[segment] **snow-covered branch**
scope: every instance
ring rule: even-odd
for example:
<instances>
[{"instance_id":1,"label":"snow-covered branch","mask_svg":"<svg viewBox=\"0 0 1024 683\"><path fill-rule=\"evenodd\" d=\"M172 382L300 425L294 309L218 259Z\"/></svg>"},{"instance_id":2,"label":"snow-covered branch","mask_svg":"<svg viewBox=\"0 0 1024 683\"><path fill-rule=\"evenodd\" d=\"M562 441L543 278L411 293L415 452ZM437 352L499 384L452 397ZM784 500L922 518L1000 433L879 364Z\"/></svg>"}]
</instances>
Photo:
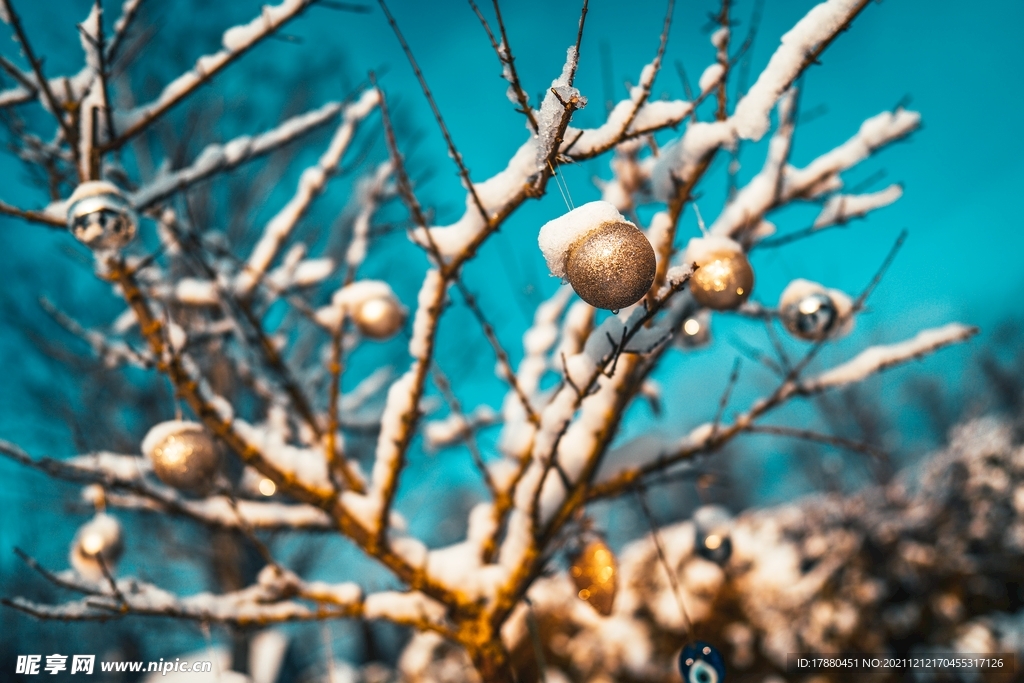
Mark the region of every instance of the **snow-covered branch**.
<instances>
[{"instance_id":1,"label":"snow-covered branch","mask_svg":"<svg viewBox=\"0 0 1024 683\"><path fill-rule=\"evenodd\" d=\"M292 142L327 123L343 110L344 104L340 102L330 102L318 108L290 118L272 129L254 136L241 136L223 144L209 144L189 166L173 171L162 170L145 185L134 192L131 199L137 210L144 210L167 197L215 174L229 171L241 164L269 153Z\"/></svg>"},{"instance_id":2,"label":"snow-covered branch","mask_svg":"<svg viewBox=\"0 0 1024 683\"><path fill-rule=\"evenodd\" d=\"M855 383L890 367L908 362L952 344L964 341L977 334L979 329L957 323L951 323L942 327L920 331L914 338L896 344L870 347L849 361L802 382L799 387L800 392L806 393L816 392L842 385Z\"/></svg>"},{"instance_id":3,"label":"snow-covered branch","mask_svg":"<svg viewBox=\"0 0 1024 683\"><path fill-rule=\"evenodd\" d=\"M329 177L337 172L340 163L353 137L356 127L379 103L379 92L372 89L366 91L357 101L344 108L341 124L336 131L327 149L320 158L316 166L306 169L301 176L295 195L268 223L248 259L246 268L239 274L235 286L238 296L248 297L264 275L284 243L315 198L323 192Z\"/></svg>"},{"instance_id":4,"label":"snow-covered branch","mask_svg":"<svg viewBox=\"0 0 1024 683\"><path fill-rule=\"evenodd\" d=\"M117 149L133 137L150 126L157 119L264 39L274 33L286 23L314 4L316 0L285 0L277 5L267 5L263 7L260 15L247 24L235 26L225 31L222 37L223 50L200 57L193 68L179 76L165 87L159 96L151 102L126 112L117 112L114 123L120 135L106 146L110 149Z\"/></svg>"}]
</instances>

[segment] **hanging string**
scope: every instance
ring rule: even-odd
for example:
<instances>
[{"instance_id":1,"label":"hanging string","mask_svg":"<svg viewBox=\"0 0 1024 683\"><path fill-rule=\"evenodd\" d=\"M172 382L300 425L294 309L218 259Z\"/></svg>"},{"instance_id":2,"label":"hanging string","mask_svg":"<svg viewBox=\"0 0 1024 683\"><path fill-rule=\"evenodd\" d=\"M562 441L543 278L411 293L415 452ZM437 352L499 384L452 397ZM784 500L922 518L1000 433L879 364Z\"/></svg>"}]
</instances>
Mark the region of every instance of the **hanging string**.
<instances>
[{"instance_id":1,"label":"hanging string","mask_svg":"<svg viewBox=\"0 0 1024 683\"><path fill-rule=\"evenodd\" d=\"M708 237L709 233L702 218L699 208L695 202L693 202L693 206L697 220L699 229L700 229L704 237Z\"/></svg>"},{"instance_id":2,"label":"hanging string","mask_svg":"<svg viewBox=\"0 0 1024 683\"><path fill-rule=\"evenodd\" d=\"M336 683L334 659L332 644L329 631L326 622L321 622L321 637L323 641L327 663L328 679L329 683Z\"/></svg>"},{"instance_id":3,"label":"hanging string","mask_svg":"<svg viewBox=\"0 0 1024 683\"><path fill-rule=\"evenodd\" d=\"M661 543L659 533L652 514L647 504L645 497L646 488L641 485L634 489L640 503L641 509L651 531L651 535L660 561L666 572L678 606L685 623L686 634L690 636L694 633L693 623L686 610L679 585L674 571L672 571Z\"/></svg>"},{"instance_id":4,"label":"hanging string","mask_svg":"<svg viewBox=\"0 0 1024 683\"><path fill-rule=\"evenodd\" d=\"M562 195L563 201L566 205L568 210L572 211L575 207L572 201L568 186L564 179L556 170L549 160L547 163L561 195Z\"/></svg>"}]
</instances>

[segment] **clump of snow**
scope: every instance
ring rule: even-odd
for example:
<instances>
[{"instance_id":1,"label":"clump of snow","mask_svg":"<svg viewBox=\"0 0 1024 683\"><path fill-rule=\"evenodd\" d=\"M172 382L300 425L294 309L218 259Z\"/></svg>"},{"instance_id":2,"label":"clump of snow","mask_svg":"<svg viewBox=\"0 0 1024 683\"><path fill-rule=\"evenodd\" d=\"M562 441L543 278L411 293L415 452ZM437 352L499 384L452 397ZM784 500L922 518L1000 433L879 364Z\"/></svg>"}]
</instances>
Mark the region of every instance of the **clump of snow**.
<instances>
[{"instance_id":1,"label":"clump of snow","mask_svg":"<svg viewBox=\"0 0 1024 683\"><path fill-rule=\"evenodd\" d=\"M515 153L505 169L483 182L474 184L475 194L490 216L503 209L521 193L523 188L536 173L537 143L535 138L531 137ZM413 239L424 248L428 247L431 240L443 257L450 257L460 254L486 229L487 223L481 215L472 195L467 192L464 213L458 221L451 225L431 227L419 226L413 233ZM429 228L430 241L423 232Z\"/></svg>"},{"instance_id":2,"label":"clump of snow","mask_svg":"<svg viewBox=\"0 0 1024 683\"><path fill-rule=\"evenodd\" d=\"M744 253L741 245L730 238L717 235L709 235L704 237L691 238L687 246L683 260L687 264L696 263L700 265L704 264L713 256L724 252L729 253Z\"/></svg>"},{"instance_id":3,"label":"clump of snow","mask_svg":"<svg viewBox=\"0 0 1024 683\"><path fill-rule=\"evenodd\" d=\"M720 63L716 63L710 65L704 70L699 79L698 84L699 89L702 94L709 91L720 83L725 74L725 67Z\"/></svg>"},{"instance_id":4,"label":"clump of snow","mask_svg":"<svg viewBox=\"0 0 1024 683\"><path fill-rule=\"evenodd\" d=\"M443 605L420 592L408 592L386 591L367 595L364 602L364 615L366 619L386 619L406 623L422 620L441 621L445 618L446 609Z\"/></svg>"},{"instance_id":5,"label":"clump of snow","mask_svg":"<svg viewBox=\"0 0 1024 683\"><path fill-rule=\"evenodd\" d=\"M830 197L812 224L815 229L837 224L842 224L853 218L863 217L872 210L890 205L901 197L903 193L901 185L893 184L883 190L873 193L854 195L837 195Z\"/></svg>"},{"instance_id":6,"label":"clump of snow","mask_svg":"<svg viewBox=\"0 0 1024 683\"><path fill-rule=\"evenodd\" d=\"M388 283L380 280L358 280L342 287L333 294L331 304L316 310L315 319L320 325L329 330L334 331L339 329L344 318L354 316L362 305L369 301L379 299L388 299L401 308L400 301Z\"/></svg>"},{"instance_id":7,"label":"clump of snow","mask_svg":"<svg viewBox=\"0 0 1024 683\"><path fill-rule=\"evenodd\" d=\"M586 100L572 84L578 61L578 54L574 45L567 49L566 60L561 75L553 81L542 102L540 109L535 113L538 126L536 157L536 171L543 172L554 150L562 118L566 115L566 104L574 99L578 101L574 108L584 108Z\"/></svg>"},{"instance_id":8,"label":"clump of snow","mask_svg":"<svg viewBox=\"0 0 1024 683\"><path fill-rule=\"evenodd\" d=\"M584 204L546 223L541 229L538 236L538 242L551 274L557 277L565 277L565 261L569 248L578 240L590 232L605 224L618 222L632 224L609 202L599 200Z\"/></svg>"},{"instance_id":9,"label":"clump of snow","mask_svg":"<svg viewBox=\"0 0 1024 683\"><path fill-rule=\"evenodd\" d=\"M217 306L220 300L217 284L213 281L196 279L191 277L185 277L178 280L174 289L175 299L180 303L196 306Z\"/></svg>"},{"instance_id":10,"label":"clump of snow","mask_svg":"<svg viewBox=\"0 0 1024 683\"><path fill-rule=\"evenodd\" d=\"M443 419L430 421L425 425L423 434L426 446L430 449L435 450L457 443L477 429L495 422L498 416L494 410L488 406L484 405L478 407L469 415L453 412Z\"/></svg>"},{"instance_id":11,"label":"clump of snow","mask_svg":"<svg viewBox=\"0 0 1024 683\"><path fill-rule=\"evenodd\" d=\"M683 136L665 146L661 151L654 166L651 177L652 187L655 197L660 201L668 201L675 193L677 186L688 181L703 162L716 150L723 147L731 147L735 141L735 133L731 121L716 121L690 123Z\"/></svg>"},{"instance_id":12,"label":"clump of snow","mask_svg":"<svg viewBox=\"0 0 1024 683\"><path fill-rule=\"evenodd\" d=\"M730 29L723 26L714 31L711 36L711 42L714 47L719 50L723 49L726 45L730 37Z\"/></svg>"},{"instance_id":13,"label":"clump of snow","mask_svg":"<svg viewBox=\"0 0 1024 683\"><path fill-rule=\"evenodd\" d=\"M849 361L824 372L816 377L803 383L804 390L811 391L848 384L862 380L869 375L901 362L914 358L956 342L964 341L977 333L977 328L970 327L957 323L951 323L941 327L924 330L910 339L896 344L875 346L866 349Z\"/></svg>"},{"instance_id":14,"label":"clump of snow","mask_svg":"<svg viewBox=\"0 0 1024 683\"><path fill-rule=\"evenodd\" d=\"M802 169L788 169L786 175L787 189L790 194L803 194L813 197L821 193L817 185L862 161L878 148L907 136L920 126L921 117L919 113L897 108L896 112L883 112L864 121L855 135L840 146L820 156Z\"/></svg>"},{"instance_id":15,"label":"clump of snow","mask_svg":"<svg viewBox=\"0 0 1024 683\"><path fill-rule=\"evenodd\" d=\"M857 0L828 0L811 9L795 26L782 37L781 43L754 84L736 106L733 116L737 133L741 139L759 140L770 128L769 113L777 101L798 75L806 57L818 46L833 37L853 16L864 4Z\"/></svg>"},{"instance_id":16,"label":"clump of snow","mask_svg":"<svg viewBox=\"0 0 1024 683\"><path fill-rule=\"evenodd\" d=\"M409 344L409 353L411 357L423 361L427 359L429 346L438 315L435 306L439 305L438 298L447 284L445 280L437 269L429 269L426 274L417 298L417 308L413 323L412 335Z\"/></svg>"}]
</instances>

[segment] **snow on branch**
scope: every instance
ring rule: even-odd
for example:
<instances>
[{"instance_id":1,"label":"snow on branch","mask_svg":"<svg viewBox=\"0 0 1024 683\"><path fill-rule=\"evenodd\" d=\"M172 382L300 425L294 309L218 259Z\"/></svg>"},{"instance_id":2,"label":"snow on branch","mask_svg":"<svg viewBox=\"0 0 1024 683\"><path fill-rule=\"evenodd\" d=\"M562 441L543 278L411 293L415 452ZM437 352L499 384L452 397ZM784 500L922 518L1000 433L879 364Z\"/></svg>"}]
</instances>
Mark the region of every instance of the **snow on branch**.
<instances>
[{"instance_id":1,"label":"snow on branch","mask_svg":"<svg viewBox=\"0 0 1024 683\"><path fill-rule=\"evenodd\" d=\"M863 380L870 375L894 366L923 356L949 345L967 340L978 332L978 328L963 325L959 323L951 323L944 326L921 331L913 338L896 344L876 346L866 349L849 361L801 383L800 388L801 393L810 393Z\"/></svg>"},{"instance_id":2,"label":"snow on branch","mask_svg":"<svg viewBox=\"0 0 1024 683\"><path fill-rule=\"evenodd\" d=\"M284 0L281 4L263 6L260 16L246 24L233 27L224 32L222 39L223 50L200 57L193 68L178 77L166 86L158 97L151 102L127 112L118 112L115 116L115 124L120 136L108 144L112 148L118 148L145 128L250 49L313 4L317 0Z\"/></svg>"},{"instance_id":3,"label":"snow on branch","mask_svg":"<svg viewBox=\"0 0 1024 683\"><path fill-rule=\"evenodd\" d=\"M663 472L674 465L700 454L715 451L738 436L752 430L757 420L794 398L861 381L871 375L891 367L916 359L950 345L965 341L978 332L977 328L952 323L942 327L923 331L910 340L891 345L871 347L849 361L808 380L786 379L769 395L755 401L729 424L704 423L695 427L671 448L663 449L645 461L619 469L591 487L587 494L591 500L617 496L635 486L651 474Z\"/></svg>"},{"instance_id":4,"label":"snow on branch","mask_svg":"<svg viewBox=\"0 0 1024 683\"><path fill-rule=\"evenodd\" d=\"M543 169L552 155L554 146L559 137L566 104L575 99L580 100L580 91L572 86L573 81L578 64L579 55L575 46L571 46L567 49L566 59L561 75L553 81L542 102L540 109L535 113L538 125L537 138L538 142L536 151L538 171ZM581 99L580 109L586 104L586 98Z\"/></svg>"},{"instance_id":5,"label":"snow on branch","mask_svg":"<svg viewBox=\"0 0 1024 683\"><path fill-rule=\"evenodd\" d=\"M322 509L304 504L287 504L270 501L233 500L221 494L199 499L185 498L174 489L158 482L149 476L152 470L150 462L145 458L100 451L63 460L47 458L33 459L16 445L0 440L0 454L54 477L71 481L99 484L109 491L103 497L110 506L161 512L188 517L207 525L230 528L281 529L301 529L321 532L337 528L333 521Z\"/></svg>"},{"instance_id":6,"label":"snow on branch","mask_svg":"<svg viewBox=\"0 0 1024 683\"><path fill-rule=\"evenodd\" d=\"M733 117L737 134L740 139L759 140L770 128L769 114L782 94L790 87L800 74L835 37L840 31L844 30L867 4L869 0L829 0L814 7L789 31L783 35L781 42L755 83L737 105Z\"/></svg>"},{"instance_id":7,"label":"snow on branch","mask_svg":"<svg viewBox=\"0 0 1024 683\"><path fill-rule=\"evenodd\" d=\"M883 190L877 192L857 195L849 195L837 194L828 199L813 223L813 228L819 229L833 225L842 224L854 218L859 218L876 209L890 205L902 196L903 190L901 184L893 184Z\"/></svg>"},{"instance_id":8,"label":"snow on branch","mask_svg":"<svg viewBox=\"0 0 1024 683\"><path fill-rule=\"evenodd\" d=\"M360 182L357 189L355 199L359 207L359 211L353 223L351 239L345 254L345 262L350 271L354 272L362 263L366 256L369 242L370 222L381 202L391 191L389 183L393 170L393 162L387 161L378 165L374 173Z\"/></svg>"},{"instance_id":9,"label":"snow on branch","mask_svg":"<svg viewBox=\"0 0 1024 683\"><path fill-rule=\"evenodd\" d=\"M768 150L762 170L749 181L746 186L739 190L710 228L710 232L715 235L732 236L740 229L757 222L766 212L780 201L781 178L789 158L795 129L794 109L796 105L796 89L791 89L780 98L778 110L779 124L769 143Z\"/></svg>"},{"instance_id":10,"label":"snow on branch","mask_svg":"<svg viewBox=\"0 0 1024 683\"><path fill-rule=\"evenodd\" d=\"M269 565L260 573L256 584L241 590L219 595L204 593L180 597L156 586L133 578L118 579L113 586L106 582L92 582L68 571L55 575L57 579L90 595L84 599L57 605L42 604L19 598L7 601L9 605L39 618L69 620L105 620L131 614L154 616L165 616L204 622L243 624L260 624L359 616L362 612L362 592L356 584L307 584L291 573ZM307 598L309 603L291 598Z\"/></svg>"},{"instance_id":11,"label":"snow on branch","mask_svg":"<svg viewBox=\"0 0 1024 683\"><path fill-rule=\"evenodd\" d=\"M3 603L39 618L73 621L106 620L132 615L169 617L202 622L250 625L345 618L383 619L393 623L451 635L444 606L419 592L386 591L365 595L357 584L349 582L333 584L318 581L306 582L291 572L276 565L267 565L258 575L256 583L244 589L222 594L200 593L187 596L178 596L155 585L133 578L94 582L70 570L54 574L42 570L47 578L61 586L86 594L86 598L61 604L44 604L17 597Z\"/></svg>"},{"instance_id":12,"label":"snow on branch","mask_svg":"<svg viewBox=\"0 0 1024 683\"><path fill-rule=\"evenodd\" d=\"M804 168L796 169L788 164L793 128L789 113L793 104L784 97L780 102L779 114L781 123L771 140L764 167L748 184L738 191L711 227L711 233L732 237L744 231L754 230L754 238L764 237L767 233L756 230L766 213L797 199L811 200L842 187L841 173L866 159L877 150L910 134L920 125L920 114L897 108L896 112L883 112L866 120L854 136L838 147L818 157ZM881 192L855 196L838 195L830 198L814 226L820 228L865 215L872 210L886 206L900 198L902 191L899 185L894 185Z\"/></svg>"},{"instance_id":13,"label":"snow on branch","mask_svg":"<svg viewBox=\"0 0 1024 683\"><path fill-rule=\"evenodd\" d=\"M694 103L681 100L663 100L649 101L648 97L657 71L657 62L652 62L642 69L638 85L630 89L628 98L617 103L600 126L592 129L578 129L571 126L567 128L565 136L567 141L561 151L576 160L587 159L602 153L627 140L661 129L675 126L690 116L694 108Z\"/></svg>"},{"instance_id":14,"label":"snow on branch","mask_svg":"<svg viewBox=\"0 0 1024 683\"><path fill-rule=\"evenodd\" d=\"M193 500L178 496L172 490L165 490L158 496L154 490L149 497L133 494L107 493L103 499L109 507L175 514L185 516L209 526L222 528L264 530L296 530L322 532L337 531L337 526L328 514L318 508L309 505L268 501L234 500L225 496L210 496L197 500ZM153 489L164 488L149 484Z\"/></svg>"},{"instance_id":15,"label":"snow on branch","mask_svg":"<svg viewBox=\"0 0 1024 683\"><path fill-rule=\"evenodd\" d=\"M295 195L268 223L248 260L246 267L239 275L235 284L236 293L243 298L249 296L260 281L284 243L315 198L323 191L330 176L337 172L338 166L353 137L357 124L368 115L379 103L379 91L373 89L365 91L357 101L345 107L341 123L327 149L320 158L316 166L306 169L301 176Z\"/></svg>"},{"instance_id":16,"label":"snow on branch","mask_svg":"<svg viewBox=\"0 0 1024 683\"><path fill-rule=\"evenodd\" d=\"M320 127L335 117L345 106L340 102L330 102L316 109L291 118L272 129L255 136L241 136L223 144L209 144L190 165L174 171L163 169L151 180L132 194L131 200L134 207L141 211L177 192L217 173L228 171L243 163L269 153Z\"/></svg>"},{"instance_id":17,"label":"snow on branch","mask_svg":"<svg viewBox=\"0 0 1024 683\"><path fill-rule=\"evenodd\" d=\"M921 117L919 113L899 108L892 112L883 112L864 121L857 133L842 145L827 153L820 156L802 169L787 169L785 197L813 198L828 190L835 189L838 183L838 174L863 161L878 149L906 137L920 126Z\"/></svg>"}]
</instances>

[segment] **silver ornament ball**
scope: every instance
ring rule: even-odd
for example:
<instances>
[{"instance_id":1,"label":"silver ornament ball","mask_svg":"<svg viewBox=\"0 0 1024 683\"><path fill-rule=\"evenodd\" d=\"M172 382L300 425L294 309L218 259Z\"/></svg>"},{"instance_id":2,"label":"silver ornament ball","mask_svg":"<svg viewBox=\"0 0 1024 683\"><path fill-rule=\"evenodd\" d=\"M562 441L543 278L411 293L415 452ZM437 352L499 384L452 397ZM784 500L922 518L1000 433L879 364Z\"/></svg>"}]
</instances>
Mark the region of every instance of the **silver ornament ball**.
<instances>
[{"instance_id":1,"label":"silver ornament ball","mask_svg":"<svg viewBox=\"0 0 1024 683\"><path fill-rule=\"evenodd\" d=\"M710 253L697 262L698 268L689 281L691 294L700 305L715 310L732 310L737 308L749 298L754 285L754 274L747 256L741 251L724 250Z\"/></svg>"},{"instance_id":2,"label":"silver ornament ball","mask_svg":"<svg viewBox=\"0 0 1024 683\"><path fill-rule=\"evenodd\" d=\"M125 195L114 185L105 181L88 181L78 186L68 201L67 226L73 236L91 249L98 250L119 249L125 247L134 239L138 226L138 218Z\"/></svg>"},{"instance_id":3,"label":"silver ornament ball","mask_svg":"<svg viewBox=\"0 0 1024 683\"><path fill-rule=\"evenodd\" d=\"M627 222L616 221L604 223L586 233L570 246L566 255L565 265L566 279L582 300L597 308L616 310L635 304L648 292L654 280L656 268L656 260L653 248L645 235L635 226Z\"/></svg>"},{"instance_id":4,"label":"silver ornament ball","mask_svg":"<svg viewBox=\"0 0 1024 683\"><path fill-rule=\"evenodd\" d=\"M716 505L709 505L697 509L693 515L693 519L695 530L695 554L719 565L723 565L729 560L732 550L731 532L732 524L732 516L726 509Z\"/></svg>"},{"instance_id":5,"label":"silver ornament ball","mask_svg":"<svg viewBox=\"0 0 1024 683\"><path fill-rule=\"evenodd\" d=\"M708 345L711 341L710 332L710 315L708 311L704 310L702 311L697 311L688 316L684 319L677 336L680 344L685 348L697 348Z\"/></svg>"},{"instance_id":6,"label":"silver ornament ball","mask_svg":"<svg viewBox=\"0 0 1024 683\"><path fill-rule=\"evenodd\" d=\"M815 341L826 338L833 329L838 317L837 309L831 297L823 293L813 293L787 305L781 312L781 319L785 327L791 334L804 340Z\"/></svg>"},{"instance_id":7,"label":"silver ornament ball","mask_svg":"<svg viewBox=\"0 0 1024 683\"><path fill-rule=\"evenodd\" d=\"M147 435L142 446L143 452L151 462L156 476L165 483L177 489L200 492L209 488L218 469L219 461L219 451L215 442L201 424L182 421L169 421L154 426Z\"/></svg>"}]
</instances>

